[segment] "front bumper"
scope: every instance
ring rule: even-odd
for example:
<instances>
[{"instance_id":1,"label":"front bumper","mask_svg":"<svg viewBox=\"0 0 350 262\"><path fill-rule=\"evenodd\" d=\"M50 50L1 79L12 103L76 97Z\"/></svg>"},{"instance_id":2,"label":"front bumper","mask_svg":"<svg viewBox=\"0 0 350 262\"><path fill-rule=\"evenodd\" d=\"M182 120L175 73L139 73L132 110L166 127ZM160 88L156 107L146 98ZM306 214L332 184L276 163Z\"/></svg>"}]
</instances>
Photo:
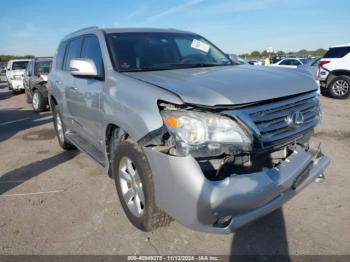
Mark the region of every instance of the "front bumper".
<instances>
[{"instance_id":1,"label":"front bumper","mask_svg":"<svg viewBox=\"0 0 350 262\"><path fill-rule=\"evenodd\" d=\"M11 80L10 83L13 90L17 91L21 90L24 90L23 80Z\"/></svg>"},{"instance_id":2,"label":"front bumper","mask_svg":"<svg viewBox=\"0 0 350 262\"><path fill-rule=\"evenodd\" d=\"M167 155L148 148L144 149L153 173L155 189L156 204L163 210L179 222L193 229L206 232L223 234L232 232L238 228L276 209L303 189L322 173L330 163L329 159L321 153L313 150L306 151L301 147L297 147L295 151L282 163L277 168L267 168L259 172L243 175L233 175L221 181L209 181L203 174L196 160L190 156L178 157ZM230 223L224 227L213 226L216 221L223 216L232 216ZM302 182L294 189L296 179L305 173L306 167L310 171Z\"/></svg>"}]
</instances>

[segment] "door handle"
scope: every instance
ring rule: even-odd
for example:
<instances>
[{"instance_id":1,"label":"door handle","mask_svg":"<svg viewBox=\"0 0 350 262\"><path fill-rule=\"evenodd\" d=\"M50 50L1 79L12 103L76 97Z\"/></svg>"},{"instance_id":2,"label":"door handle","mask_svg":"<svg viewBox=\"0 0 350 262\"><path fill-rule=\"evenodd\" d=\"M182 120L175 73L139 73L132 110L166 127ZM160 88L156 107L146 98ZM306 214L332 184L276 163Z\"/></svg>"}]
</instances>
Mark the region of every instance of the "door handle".
<instances>
[{"instance_id":1,"label":"door handle","mask_svg":"<svg viewBox=\"0 0 350 262\"><path fill-rule=\"evenodd\" d=\"M78 87L74 86L72 86L69 88L73 91L78 91Z\"/></svg>"}]
</instances>

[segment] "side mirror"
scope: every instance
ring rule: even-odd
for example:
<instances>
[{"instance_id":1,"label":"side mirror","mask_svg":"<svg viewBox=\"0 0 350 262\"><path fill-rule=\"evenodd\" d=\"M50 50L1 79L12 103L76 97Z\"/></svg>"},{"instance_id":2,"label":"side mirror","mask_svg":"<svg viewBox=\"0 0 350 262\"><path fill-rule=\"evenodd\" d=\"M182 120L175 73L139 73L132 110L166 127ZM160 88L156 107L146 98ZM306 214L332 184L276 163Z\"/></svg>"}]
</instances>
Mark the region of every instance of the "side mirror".
<instances>
[{"instance_id":1,"label":"side mirror","mask_svg":"<svg viewBox=\"0 0 350 262\"><path fill-rule=\"evenodd\" d=\"M231 61L239 65L240 64L238 58L238 56L234 54L229 54L228 56Z\"/></svg>"},{"instance_id":2,"label":"side mirror","mask_svg":"<svg viewBox=\"0 0 350 262\"><path fill-rule=\"evenodd\" d=\"M96 66L93 60L84 58L85 59L73 59L71 60L69 65L71 74L74 76L85 77L98 77Z\"/></svg>"}]
</instances>

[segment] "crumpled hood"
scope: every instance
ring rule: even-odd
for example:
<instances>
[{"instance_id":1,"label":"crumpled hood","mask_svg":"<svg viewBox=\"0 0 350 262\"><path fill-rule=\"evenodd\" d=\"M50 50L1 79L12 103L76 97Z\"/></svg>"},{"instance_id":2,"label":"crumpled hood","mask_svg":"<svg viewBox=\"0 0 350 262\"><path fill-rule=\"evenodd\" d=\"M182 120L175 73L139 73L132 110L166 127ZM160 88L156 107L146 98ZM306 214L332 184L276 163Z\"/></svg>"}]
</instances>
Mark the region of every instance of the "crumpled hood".
<instances>
[{"instance_id":1,"label":"crumpled hood","mask_svg":"<svg viewBox=\"0 0 350 262\"><path fill-rule=\"evenodd\" d=\"M248 103L266 100L288 96L309 91L316 90L318 87L314 79L308 74L303 71L295 69L278 68L253 66L218 66L220 67L197 68L155 71L139 72L129 72L124 74L137 79L155 85L179 95L183 101L187 103L210 106L221 105L231 105Z\"/></svg>"}]
</instances>

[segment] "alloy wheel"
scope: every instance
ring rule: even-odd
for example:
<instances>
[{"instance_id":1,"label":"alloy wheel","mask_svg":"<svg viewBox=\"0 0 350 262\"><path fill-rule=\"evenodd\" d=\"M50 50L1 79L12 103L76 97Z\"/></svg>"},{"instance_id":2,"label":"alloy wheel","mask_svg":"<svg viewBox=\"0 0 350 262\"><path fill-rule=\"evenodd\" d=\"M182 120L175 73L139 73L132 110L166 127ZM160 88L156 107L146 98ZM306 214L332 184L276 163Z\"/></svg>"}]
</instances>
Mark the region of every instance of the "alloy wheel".
<instances>
[{"instance_id":1,"label":"alloy wheel","mask_svg":"<svg viewBox=\"0 0 350 262\"><path fill-rule=\"evenodd\" d=\"M39 97L37 92L36 91L33 95L33 99L32 101L34 109L37 110L39 105Z\"/></svg>"},{"instance_id":2,"label":"alloy wheel","mask_svg":"<svg viewBox=\"0 0 350 262\"><path fill-rule=\"evenodd\" d=\"M332 89L335 95L342 96L346 94L349 90L349 83L347 81L343 80L338 80L333 84Z\"/></svg>"},{"instance_id":3,"label":"alloy wheel","mask_svg":"<svg viewBox=\"0 0 350 262\"><path fill-rule=\"evenodd\" d=\"M134 216L139 217L144 213L145 207L145 198L144 194L143 187L137 168L129 157L124 157L120 160L119 169L119 180L122 194L125 202L127 206L130 211Z\"/></svg>"}]
</instances>

